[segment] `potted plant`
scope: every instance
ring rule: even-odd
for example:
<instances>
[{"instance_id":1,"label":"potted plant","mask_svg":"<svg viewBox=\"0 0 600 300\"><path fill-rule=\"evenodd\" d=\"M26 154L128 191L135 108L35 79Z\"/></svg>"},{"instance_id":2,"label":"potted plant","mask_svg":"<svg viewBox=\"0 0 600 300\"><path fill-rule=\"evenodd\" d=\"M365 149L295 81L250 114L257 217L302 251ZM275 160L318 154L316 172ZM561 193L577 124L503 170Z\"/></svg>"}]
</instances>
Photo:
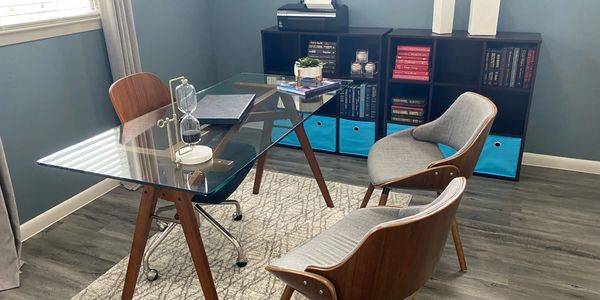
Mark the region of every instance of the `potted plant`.
<instances>
[{"instance_id":1,"label":"potted plant","mask_svg":"<svg viewBox=\"0 0 600 300\"><path fill-rule=\"evenodd\" d=\"M298 59L295 63L294 68L294 72L296 79L298 85L304 78L311 78L319 82L321 82L323 78L322 74L324 64L318 59L314 58L307 57L303 57Z\"/></svg>"}]
</instances>

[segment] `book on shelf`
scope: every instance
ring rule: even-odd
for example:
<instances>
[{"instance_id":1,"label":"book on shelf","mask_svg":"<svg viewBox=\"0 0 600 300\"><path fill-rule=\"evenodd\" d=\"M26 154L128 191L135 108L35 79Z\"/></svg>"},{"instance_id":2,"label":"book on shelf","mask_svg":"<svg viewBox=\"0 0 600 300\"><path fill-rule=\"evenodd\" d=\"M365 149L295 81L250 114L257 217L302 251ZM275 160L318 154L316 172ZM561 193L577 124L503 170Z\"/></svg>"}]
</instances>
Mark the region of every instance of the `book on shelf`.
<instances>
[{"instance_id":1,"label":"book on shelf","mask_svg":"<svg viewBox=\"0 0 600 300\"><path fill-rule=\"evenodd\" d=\"M429 61L429 57L420 57L406 56L398 54L396 57L396 62L401 61L407 60L416 61Z\"/></svg>"},{"instance_id":2,"label":"book on shelf","mask_svg":"<svg viewBox=\"0 0 600 300\"><path fill-rule=\"evenodd\" d=\"M427 71L418 71L400 70L397 69L393 70L393 75L406 75L423 76L429 76L429 72Z\"/></svg>"},{"instance_id":3,"label":"book on shelf","mask_svg":"<svg viewBox=\"0 0 600 300\"><path fill-rule=\"evenodd\" d=\"M397 97L393 97L391 101L390 110L390 119L391 121L404 123L412 125L419 125L424 123L426 112L426 105L427 101L423 99L411 98Z\"/></svg>"},{"instance_id":4,"label":"book on shelf","mask_svg":"<svg viewBox=\"0 0 600 300\"><path fill-rule=\"evenodd\" d=\"M528 52L527 64L526 65L524 83L524 88L530 88L533 75L534 63L537 52L535 49L529 49Z\"/></svg>"},{"instance_id":5,"label":"book on shelf","mask_svg":"<svg viewBox=\"0 0 600 300\"><path fill-rule=\"evenodd\" d=\"M392 115L406 116L421 117L425 116L424 115L424 110L422 109L412 109L404 107L405 108L400 108L392 107L392 111L391 109Z\"/></svg>"},{"instance_id":6,"label":"book on shelf","mask_svg":"<svg viewBox=\"0 0 600 300\"><path fill-rule=\"evenodd\" d=\"M396 67L403 65L414 65L429 66L429 60L411 60L407 59L399 60L401 59L396 59L395 64L396 62Z\"/></svg>"},{"instance_id":7,"label":"book on shelf","mask_svg":"<svg viewBox=\"0 0 600 300\"><path fill-rule=\"evenodd\" d=\"M324 64L323 69L323 73L327 75L335 75L337 68L336 58L336 54L337 42L320 41L312 40L308 42L307 57L319 59Z\"/></svg>"},{"instance_id":8,"label":"book on shelf","mask_svg":"<svg viewBox=\"0 0 600 300\"><path fill-rule=\"evenodd\" d=\"M281 83L277 85L277 90L280 91L291 93L303 96L309 98L317 96L336 89L340 87L340 80L324 80L316 86L312 87L298 86L295 81L286 83Z\"/></svg>"},{"instance_id":9,"label":"book on shelf","mask_svg":"<svg viewBox=\"0 0 600 300\"><path fill-rule=\"evenodd\" d=\"M405 45L398 45L397 48L397 52L423 52L430 53L431 51L431 47L429 46L425 46Z\"/></svg>"},{"instance_id":10,"label":"book on shelf","mask_svg":"<svg viewBox=\"0 0 600 300\"><path fill-rule=\"evenodd\" d=\"M309 45L324 46L331 46L335 47L337 43L334 41L321 41L311 40L310 42L309 40Z\"/></svg>"},{"instance_id":11,"label":"book on shelf","mask_svg":"<svg viewBox=\"0 0 600 300\"><path fill-rule=\"evenodd\" d=\"M421 107L425 107L426 105L426 100L421 99L405 98L399 98L395 97L393 98L392 99L392 106L402 106Z\"/></svg>"},{"instance_id":12,"label":"book on shelf","mask_svg":"<svg viewBox=\"0 0 600 300\"><path fill-rule=\"evenodd\" d=\"M412 125L420 125L424 123L424 118L413 118L406 116L398 116L392 115L390 119L394 122L406 123Z\"/></svg>"},{"instance_id":13,"label":"book on shelf","mask_svg":"<svg viewBox=\"0 0 600 300\"><path fill-rule=\"evenodd\" d=\"M422 81L430 81L430 62L431 46L409 45L398 45L395 61L395 66L392 73L392 79Z\"/></svg>"},{"instance_id":14,"label":"book on shelf","mask_svg":"<svg viewBox=\"0 0 600 300\"><path fill-rule=\"evenodd\" d=\"M430 52L423 52L405 51L397 51L397 56L400 57L406 57L423 58L427 58L427 60L430 56Z\"/></svg>"},{"instance_id":15,"label":"book on shelf","mask_svg":"<svg viewBox=\"0 0 600 300\"><path fill-rule=\"evenodd\" d=\"M429 71L429 66L419 65L396 65L395 70L417 71Z\"/></svg>"},{"instance_id":16,"label":"book on shelf","mask_svg":"<svg viewBox=\"0 0 600 300\"><path fill-rule=\"evenodd\" d=\"M377 89L378 85L373 83L359 83L351 85L342 92L339 98L340 116L345 117L372 119L376 117L377 107Z\"/></svg>"},{"instance_id":17,"label":"book on shelf","mask_svg":"<svg viewBox=\"0 0 600 300\"><path fill-rule=\"evenodd\" d=\"M483 85L490 86L494 86L512 88L530 88L536 59L536 49L529 46L523 46L519 47L513 46L500 48L487 48L485 54L485 60L482 82Z\"/></svg>"},{"instance_id":18,"label":"book on shelf","mask_svg":"<svg viewBox=\"0 0 600 300\"><path fill-rule=\"evenodd\" d=\"M311 48L310 45L307 52L312 54L329 55L335 57L336 53L336 50L334 49L330 50L322 49L317 49Z\"/></svg>"},{"instance_id":19,"label":"book on shelf","mask_svg":"<svg viewBox=\"0 0 600 300\"><path fill-rule=\"evenodd\" d=\"M312 58L316 58L322 61L326 61L325 60L332 62L335 62L336 57L335 56L335 55L317 54L312 53L308 53L307 56Z\"/></svg>"},{"instance_id":20,"label":"book on shelf","mask_svg":"<svg viewBox=\"0 0 600 300\"><path fill-rule=\"evenodd\" d=\"M401 80L405 80L424 81L429 81L430 77L428 76L407 75L399 74L393 74L392 79Z\"/></svg>"}]
</instances>

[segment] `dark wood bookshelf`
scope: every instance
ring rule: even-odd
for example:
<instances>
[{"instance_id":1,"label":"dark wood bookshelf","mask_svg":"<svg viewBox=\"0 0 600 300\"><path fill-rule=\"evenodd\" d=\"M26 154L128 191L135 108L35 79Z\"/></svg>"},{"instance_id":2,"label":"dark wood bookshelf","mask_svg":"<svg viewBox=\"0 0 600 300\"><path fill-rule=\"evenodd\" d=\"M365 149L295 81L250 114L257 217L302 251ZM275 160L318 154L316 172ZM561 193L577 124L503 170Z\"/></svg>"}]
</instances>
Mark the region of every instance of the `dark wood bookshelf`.
<instances>
[{"instance_id":1,"label":"dark wood bookshelf","mask_svg":"<svg viewBox=\"0 0 600 300\"><path fill-rule=\"evenodd\" d=\"M391 103L393 97L416 98L427 100L425 123L431 121L439 117L453 102L462 93L472 91L483 95L491 99L497 105L498 113L490 134L502 137L519 138L520 142L515 176L503 176L481 173L483 175L514 180L518 180L520 171L523 149L526 137L529 113L533 94L537 67L542 39L540 33L524 33L498 32L497 36L489 37L470 36L466 31L456 31L451 34L443 35L434 34L430 30L420 29L397 29L387 35L387 61L395 63L396 49L397 45L411 45L415 46L424 45L431 46L430 65L430 82L392 79L393 63L388 68L385 84L383 107L384 126L380 138L388 134L386 129L388 124L415 125L399 123L391 120ZM483 78L486 60L486 49L501 47L526 47L536 49L530 88L514 87L503 87L483 84Z\"/></svg>"},{"instance_id":2,"label":"dark wood bookshelf","mask_svg":"<svg viewBox=\"0 0 600 300\"><path fill-rule=\"evenodd\" d=\"M376 115L371 118L352 117L340 114L339 100L335 101L335 111L330 107L325 110L320 110L315 114L319 115L336 118L336 148L335 152L355 156L350 153L340 151L341 120L374 123L372 135L374 143L380 136L384 126L383 109L385 78L387 71L386 50L387 35L393 28L357 27L350 27L347 31L334 32L286 31L280 31L275 25L261 31L262 40L263 66L263 73L279 75L293 75L293 64L300 57L307 56L308 45L310 40L331 41L336 41L336 68L335 73L330 75L324 74L325 77L340 79L352 80L356 83L364 82L377 84L378 94L376 104ZM356 50L369 50L369 61L377 63L377 71L373 78L352 76L350 72L350 64L355 60ZM356 140L357 145L363 141Z\"/></svg>"},{"instance_id":3,"label":"dark wood bookshelf","mask_svg":"<svg viewBox=\"0 0 600 300\"><path fill-rule=\"evenodd\" d=\"M536 75L541 43L541 35L537 33L498 32L496 36L491 37L471 36L465 31L456 31L451 34L441 35L435 34L427 29L401 29L352 27L343 32L280 31L276 26L261 30L263 51L263 68L265 73L279 75L293 75L293 65L296 59L307 55L307 45L310 40L336 41L336 66L335 73L326 77L352 80L356 82L377 83L379 89L376 115L372 118L341 116L339 100L319 111L317 115L335 118L336 133L335 152L356 156L348 152L340 151L340 138L344 126L348 127L348 122L365 123L374 123L374 141L388 135L388 125L393 126L400 130L406 126L416 126L391 120L390 106L392 97L416 98L426 100L425 122L431 121L443 114L459 95L470 90L492 99L498 109L498 114L492 128L490 139L496 138L510 144L518 143L518 149L513 149L504 157L498 157L497 161L518 161L514 166L515 171L508 175L500 175L485 171L477 174L491 177L518 180ZM498 49L504 47L524 47L536 49L536 56L529 88L517 87L507 87L482 84L486 61L486 52L488 48ZM392 75L395 63L396 49L397 45L425 45L431 47L429 81L393 79ZM369 60L377 63L378 73L372 78L357 78L350 75L350 64L353 60L357 49L369 49ZM361 142L357 136L356 141L345 140L346 148L354 142L359 146ZM482 155L484 159L492 154L484 148Z\"/></svg>"}]
</instances>

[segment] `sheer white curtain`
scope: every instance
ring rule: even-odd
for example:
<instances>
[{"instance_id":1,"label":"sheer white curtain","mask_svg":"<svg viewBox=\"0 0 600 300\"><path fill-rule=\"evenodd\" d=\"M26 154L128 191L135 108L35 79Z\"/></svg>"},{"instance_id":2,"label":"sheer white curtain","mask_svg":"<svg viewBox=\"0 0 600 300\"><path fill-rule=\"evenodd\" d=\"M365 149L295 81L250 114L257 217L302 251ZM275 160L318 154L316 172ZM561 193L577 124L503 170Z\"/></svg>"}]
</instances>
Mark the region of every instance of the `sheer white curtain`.
<instances>
[{"instance_id":1,"label":"sheer white curtain","mask_svg":"<svg viewBox=\"0 0 600 300\"><path fill-rule=\"evenodd\" d=\"M137 73L142 71L136 34L133 15L131 0L100 0L100 10L103 30L113 77L114 81L131 74Z\"/></svg>"},{"instance_id":2,"label":"sheer white curtain","mask_svg":"<svg viewBox=\"0 0 600 300\"><path fill-rule=\"evenodd\" d=\"M21 264L20 260L21 246L20 227L12 184L3 147L1 137L0 139L0 290L11 289L19 286L19 271Z\"/></svg>"},{"instance_id":3,"label":"sheer white curtain","mask_svg":"<svg viewBox=\"0 0 600 300\"><path fill-rule=\"evenodd\" d=\"M117 80L128 75L134 74L142 71L136 33L131 0L100 0L100 11L105 41L112 73L113 81ZM124 187L130 190L140 189L140 185L124 182L120 182Z\"/></svg>"}]
</instances>

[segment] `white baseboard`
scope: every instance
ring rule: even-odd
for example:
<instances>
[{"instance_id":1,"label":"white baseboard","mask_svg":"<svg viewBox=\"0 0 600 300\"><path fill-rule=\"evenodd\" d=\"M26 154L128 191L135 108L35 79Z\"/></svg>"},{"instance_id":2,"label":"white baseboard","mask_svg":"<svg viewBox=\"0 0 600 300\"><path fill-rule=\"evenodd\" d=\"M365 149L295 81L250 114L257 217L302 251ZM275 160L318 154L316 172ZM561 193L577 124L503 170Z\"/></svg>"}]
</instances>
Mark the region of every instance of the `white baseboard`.
<instances>
[{"instance_id":1,"label":"white baseboard","mask_svg":"<svg viewBox=\"0 0 600 300\"><path fill-rule=\"evenodd\" d=\"M109 179L105 179L56 206L28 221L20 226L21 236L22 240L24 241L28 239L82 207L110 191L120 185L119 181Z\"/></svg>"},{"instance_id":2,"label":"white baseboard","mask_svg":"<svg viewBox=\"0 0 600 300\"><path fill-rule=\"evenodd\" d=\"M600 161L587 160L563 157L524 152L523 155L523 159L522 164L524 165L542 167L564 170L600 175Z\"/></svg>"}]
</instances>

